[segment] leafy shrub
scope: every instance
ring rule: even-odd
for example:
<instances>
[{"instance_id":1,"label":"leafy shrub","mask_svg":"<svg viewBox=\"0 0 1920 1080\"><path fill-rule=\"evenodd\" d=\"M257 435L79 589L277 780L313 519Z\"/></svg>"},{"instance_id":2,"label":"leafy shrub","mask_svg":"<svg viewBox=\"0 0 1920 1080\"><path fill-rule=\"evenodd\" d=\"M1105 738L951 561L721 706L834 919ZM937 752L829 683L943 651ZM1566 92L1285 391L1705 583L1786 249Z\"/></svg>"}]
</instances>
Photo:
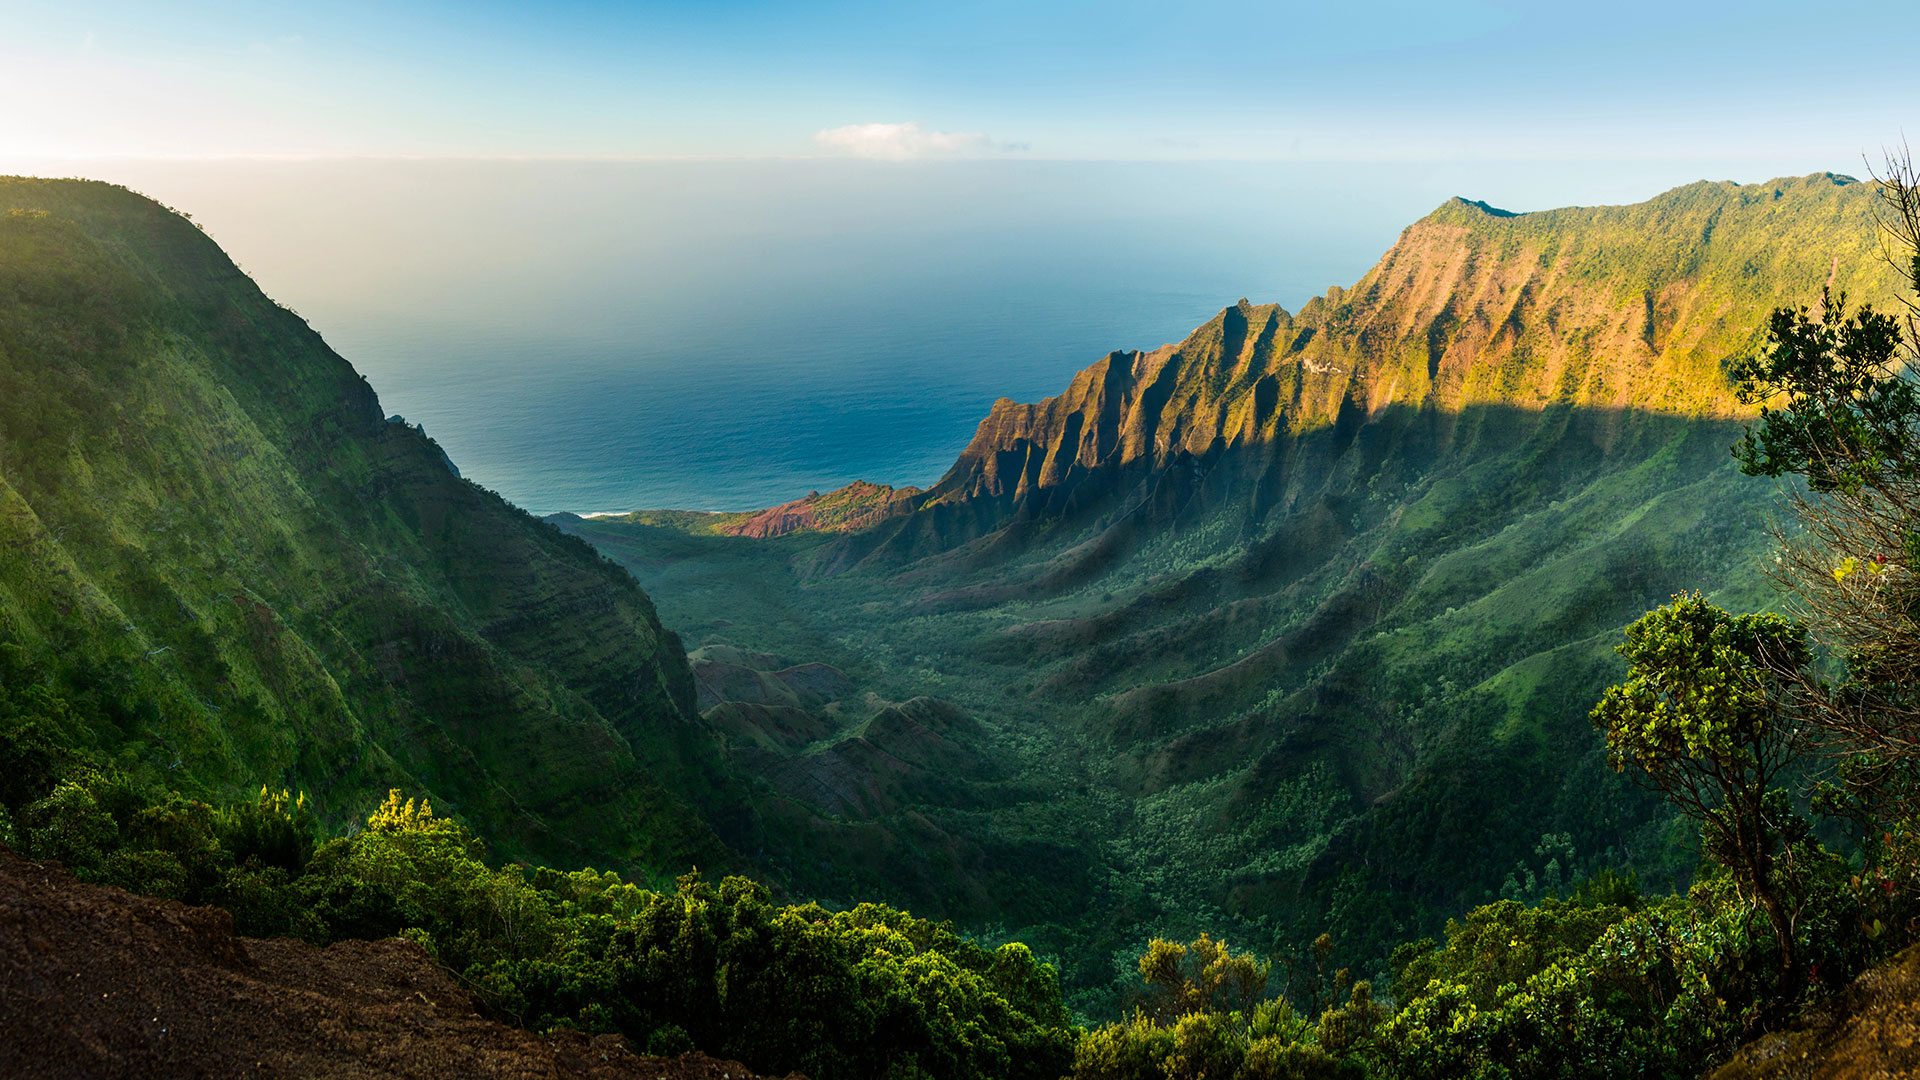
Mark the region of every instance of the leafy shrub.
<instances>
[{"instance_id":1,"label":"leafy shrub","mask_svg":"<svg viewBox=\"0 0 1920 1080\"><path fill-rule=\"evenodd\" d=\"M1618 906L1547 901L1532 909L1505 901L1477 909L1449 926L1447 947L1405 947L1396 954L1397 1013L1380 1026L1368 1055L1377 1072L1410 1080L1459 1076L1558 1077L1696 1076L1712 1067L1743 1041L1789 1016L1803 983L1780 972L1769 919L1726 872L1705 875L1688 895L1662 898L1633 912ZM1817 993L1836 990L1886 950L1873 932L1873 887L1851 874L1844 862L1807 841L1788 858L1798 949Z\"/></svg>"},{"instance_id":2,"label":"leafy shrub","mask_svg":"<svg viewBox=\"0 0 1920 1080\"><path fill-rule=\"evenodd\" d=\"M313 855L318 827L304 795L294 796L286 789L274 794L263 786L256 800L234 804L217 811L214 822L219 842L238 864L254 860L264 867L276 868L291 874L299 874Z\"/></svg>"},{"instance_id":3,"label":"leafy shrub","mask_svg":"<svg viewBox=\"0 0 1920 1080\"><path fill-rule=\"evenodd\" d=\"M29 853L38 858L59 860L84 877L91 870L98 867L117 836L117 824L88 787L73 781L62 781L45 797L28 806L23 816Z\"/></svg>"}]
</instances>

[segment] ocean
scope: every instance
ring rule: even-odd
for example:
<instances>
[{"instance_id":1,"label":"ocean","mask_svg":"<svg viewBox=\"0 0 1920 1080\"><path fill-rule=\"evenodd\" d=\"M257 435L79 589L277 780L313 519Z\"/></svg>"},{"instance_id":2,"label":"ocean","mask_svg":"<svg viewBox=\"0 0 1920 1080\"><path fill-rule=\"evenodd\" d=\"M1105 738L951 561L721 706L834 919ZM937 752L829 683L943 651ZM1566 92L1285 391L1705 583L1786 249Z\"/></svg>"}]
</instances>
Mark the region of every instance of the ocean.
<instances>
[{"instance_id":1,"label":"ocean","mask_svg":"<svg viewBox=\"0 0 1920 1080\"><path fill-rule=\"evenodd\" d=\"M90 168L192 214L276 300L302 313L379 391L385 410L424 426L468 477L535 513L661 508L727 510L766 507L855 480L928 486L950 465L996 397L1038 401L1110 351L1173 342L1242 296L1295 309L1313 294L1356 281L1410 222L1453 193L1498 195L1456 167L1385 173L1356 166L1189 163L698 161L428 161L159 162ZM1640 199L1670 184L1645 183L1619 194Z\"/></svg>"}]
</instances>

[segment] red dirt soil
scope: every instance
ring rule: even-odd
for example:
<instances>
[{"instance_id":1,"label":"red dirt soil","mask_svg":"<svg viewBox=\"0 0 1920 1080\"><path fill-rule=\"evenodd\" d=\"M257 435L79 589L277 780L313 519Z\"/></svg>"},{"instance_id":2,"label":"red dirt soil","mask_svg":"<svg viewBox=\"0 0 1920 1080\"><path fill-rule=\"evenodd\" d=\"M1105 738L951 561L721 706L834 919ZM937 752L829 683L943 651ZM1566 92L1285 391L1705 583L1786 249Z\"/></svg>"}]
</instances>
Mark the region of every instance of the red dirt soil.
<instances>
[{"instance_id":1,"label":"red dirt soil","mask_svg":"<svg viewBox=\"0 0 1920 1080\"><path fill-rule=\"evenodd\" d=\"M0 1079L52 1078L433 1078L754 1080L744 1066L695 1054L673 1059L637 1056L620 1036L539 1035L482 1017L472 999L422 949L401 939L339 942L324 949L296 941L245 939L234 935L230 915L217 908L196 908L78 882L55 864L35 864L0 846Z\"/></svg>"}]
</instances>

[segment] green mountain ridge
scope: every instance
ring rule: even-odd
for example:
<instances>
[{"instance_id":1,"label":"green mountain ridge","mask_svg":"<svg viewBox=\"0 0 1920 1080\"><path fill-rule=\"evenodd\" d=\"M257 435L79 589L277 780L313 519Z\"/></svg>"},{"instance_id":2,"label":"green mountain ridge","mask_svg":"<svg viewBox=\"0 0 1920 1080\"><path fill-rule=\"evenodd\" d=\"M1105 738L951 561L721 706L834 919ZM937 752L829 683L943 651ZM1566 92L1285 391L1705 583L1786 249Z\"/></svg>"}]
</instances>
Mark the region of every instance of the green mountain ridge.
<instances>
[{"instance_id":1,"label":"green mountain ridge","mask_svg":"<svg viewBox=\"0 0 1920 1080\"><path fill-rule=\"evenodd\" d=\"M1060 509L1086 474L1115 467L1153 469L1311 432L1324 425L1358 427L1390 405L1428 406L1455 413L1477 406L1616 408L1719 417L1741 413L1719 365L1753 341L1771 304L1806 301L1824 279L1865 298L1887 296L1891 279L1873 255L1868 188L1841 176L1820 175L1759 185L1695 184L1637 205L1498 215L1465 200L1451 201L1405 230L1393 249L1358 283L1309 302L1296 317L1275 305L1235 304L1180 343L1145 353L1116 353L1082 372L1064 394L1030 407L1002 399L949 473L930 489L921 509L993 499L1003 511L1038 498L1040 515ZM1818 242L1831 263L1807 259L1807 240Z\"/></svg>"},{"instance_id":2,"label":"green mountain ridge","mask_svg":"<svg viewBox=\"0 0 1920 1080\"><path fill-rule=\"evenodd\" d=\"M1897 276L1878 259L1870 186L1824 174L1751 185L1695 183L1640 204L1507 215L1456 199L1410 227L1362 280L1289 313L1275 305L1234 304L1176 346L1108 355L1043 403L997 402L954 467L913 504L869 527L754 540L706 535L668 516L558 521L631 568L690 645L728 645L835 666L874 701L940 696L974 716L979 731L953 734L1000 775L891 806L807 800L792 774L846 770L813 744L750 766L773 851L808 853L776 868L797 890L831 896L868 894L1009 931L1064 958L1082 988L1103 984L1151 932L1185 940L1204 928L1286 948L1330 929L1351 963L1379 965L1382 949L1504 890L1525 895L1553 877L1618 868L1656 884L1689 876L1691 842L1656 803L1609 773L1585 712L1617 671L1610 649L1622 625L1677 591L1701 587L1736 608L1771 604L1758 564L1773 486L1739 476L1727 452L1746 414L1726 380L1727 365L1756 346L1773 306L1816 301L1823 283L1873 301L1893 295ZM895 874L878 852L916 851L916 874ZM836 862L805 838L823 833L850 854ZM827 733L858 716L814 711ZM730 740L751 739L732 714Z\"/></svg>"},{"instance_id":3,"label":"green mountain ridge","mask_svg":"<svg viewBox=\"0 0 1920 1080\"><path fill-rule=\"evenodd\" d=\"M574 865L591 856L645 876L676 873L689 861L734 864L723 831L751 832L728 806L729 784L714 740L698 718L682 648L629 577L579 544L454 474L442 450L413 426L387 420L368 384L297 316L271 302L190 221L126 190L90 181L0 180L0 687L45 680L93 701L106 723L64 736L167 786L222 795L284 785L307 790L346 821L360 818L392 785L423 793L480 828L503 853Z\"/></svg>"}]
</instances>

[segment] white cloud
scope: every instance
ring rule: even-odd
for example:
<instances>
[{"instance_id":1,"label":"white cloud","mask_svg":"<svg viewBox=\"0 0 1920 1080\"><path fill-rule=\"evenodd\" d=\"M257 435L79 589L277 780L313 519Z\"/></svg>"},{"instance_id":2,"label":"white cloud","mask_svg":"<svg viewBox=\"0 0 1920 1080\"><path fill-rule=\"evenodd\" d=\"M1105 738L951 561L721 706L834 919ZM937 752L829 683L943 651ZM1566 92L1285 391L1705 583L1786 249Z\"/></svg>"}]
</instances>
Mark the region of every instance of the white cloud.
<instances>
[{"instance_id":1,"label":"white cloud","mask_svg":"<svg viewBox=\"0 0 1920 1080\"><path fill-rule=\"evenodd\" d=\"M923 130L917 121L853 124L819 131L813 137L816 144L828 149L866 158L888 160L904 160L937 157L977 157L1024 150L1025 145L997 143L982 133L959 133Z\"/></svg>"}]
</instances>

